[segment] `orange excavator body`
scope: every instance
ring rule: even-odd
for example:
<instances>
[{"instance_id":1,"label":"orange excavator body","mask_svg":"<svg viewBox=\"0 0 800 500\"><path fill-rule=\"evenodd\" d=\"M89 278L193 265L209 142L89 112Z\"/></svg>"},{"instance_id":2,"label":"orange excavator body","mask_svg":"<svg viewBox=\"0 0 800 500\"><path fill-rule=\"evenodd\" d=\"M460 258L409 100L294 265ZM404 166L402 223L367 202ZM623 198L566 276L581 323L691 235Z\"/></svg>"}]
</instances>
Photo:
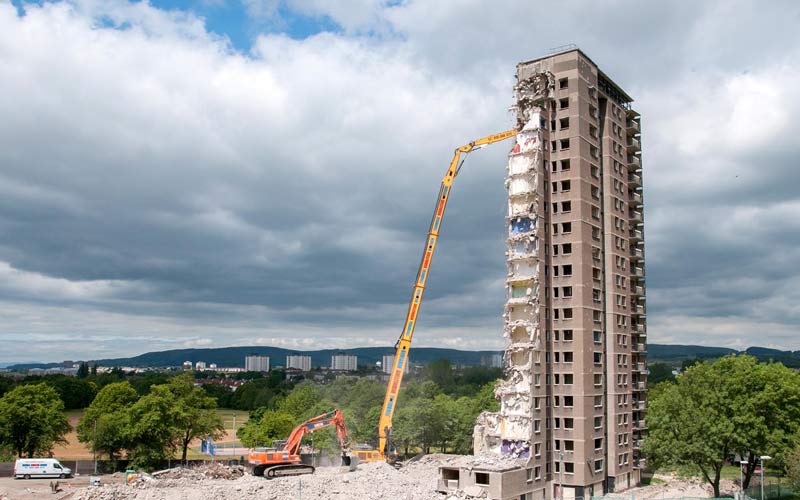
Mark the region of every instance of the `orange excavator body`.
<instances>
[{"instance_id":1,"label":"orange excavator body","mask_svg":"<svg viewBox=\"0 0 800 500\"><path fill-rule=\"evenodd\" d=\"M281 447L269 448L255 448L248 453L248 462L253 475L270 478L314 473L315 467L302 463L299 451L302 440L305 435L326 427L335 426L345 465L351 465L351 455L349 438L341 411L337 409L307 420L295 428Z\"/></svg>"}]
</instances>

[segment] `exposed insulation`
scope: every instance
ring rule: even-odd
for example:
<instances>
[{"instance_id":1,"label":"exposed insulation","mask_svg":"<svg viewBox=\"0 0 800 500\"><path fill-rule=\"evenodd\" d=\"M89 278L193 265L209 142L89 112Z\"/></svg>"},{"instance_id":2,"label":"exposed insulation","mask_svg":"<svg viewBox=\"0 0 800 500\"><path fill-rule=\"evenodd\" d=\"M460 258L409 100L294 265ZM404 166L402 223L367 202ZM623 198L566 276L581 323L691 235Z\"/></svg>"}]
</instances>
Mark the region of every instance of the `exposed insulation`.
<instances>
[{"instance_id":1,"label":"exposed insulation","mask_svg":"<svg viewBox=\"0 0 800 500\"><path fill-rule=\"evenodd\" d=\"M505 378L496 388L495 395L500 400L500 412L484 412L478 417L474 434L475 455L487 454L523 458L529 457L534 429L534 400L537 396L533 378L538 373L544 373L540 363L542 344L539 322L540 275L539 242L542 234L540 216L542 193L543 158L542 135L545 122L544 106L553 95L553 75L548 73L539 73L519 82L515 90L518 133L509 157L505 184L508 191L507 301L504 313L504 337L509 341L504 356Z\"/></svg>"}]
</instances>

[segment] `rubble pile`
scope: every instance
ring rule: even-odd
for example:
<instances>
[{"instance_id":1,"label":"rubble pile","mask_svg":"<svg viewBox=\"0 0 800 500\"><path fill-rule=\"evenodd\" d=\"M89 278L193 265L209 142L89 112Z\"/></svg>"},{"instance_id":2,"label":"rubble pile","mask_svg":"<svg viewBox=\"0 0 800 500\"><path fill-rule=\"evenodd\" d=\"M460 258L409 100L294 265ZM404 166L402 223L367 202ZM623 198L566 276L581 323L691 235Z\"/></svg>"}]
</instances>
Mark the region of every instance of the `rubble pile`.
<instances>
[{"instance_id":1,"label":"rubble pile","mask_svg":"<svg viewBox=\"0 0 800 500\"><path fill-rule=\"evenodd\" d=\"M257 499L261 500L314 499L349 500L357 499L444 500L446 496L435 493L439 459L426 457L398 470L386 463L361 463L353 473L344 467L319 467L314 474L292 477L278 478L270 480L245 474L241 475L238 470L171 469L150 475L142 474L128 484L110 484L78 491L73 498L77 500L182 500L188 498L195 500L234 500Z\"/></svg>"},{"instance_id":2,"label":"rubble pile","mask_svg":"<svg viewBox=\"0 0 800 500\"><path fill-rule=\"evenodd\" d=\"M160 479L189 479L193 480L212 479L235 479L244 475L245 471L244 466L228 466L218 463L213 463L196 467L188 468L177 467L152 473L152 477Z\"/></svg>"}]
</instances>

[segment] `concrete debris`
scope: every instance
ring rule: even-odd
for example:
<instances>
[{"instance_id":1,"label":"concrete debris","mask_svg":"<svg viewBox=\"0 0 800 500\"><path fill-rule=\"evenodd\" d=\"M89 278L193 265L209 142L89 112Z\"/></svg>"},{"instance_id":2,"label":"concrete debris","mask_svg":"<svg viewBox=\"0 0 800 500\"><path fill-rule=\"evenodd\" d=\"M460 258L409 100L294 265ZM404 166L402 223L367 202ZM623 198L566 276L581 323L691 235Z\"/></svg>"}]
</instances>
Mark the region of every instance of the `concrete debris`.
<instances>
[{"instance_id":1,"label":"concrete debris","mask_svg":"<svg viewBox=\"0 0 800 500\"><path fill-rule=\"evenodd\" d=\"M344 500L393 498L400 500L444 500L447 496L435 492L440 459L427 456L398 470L386 463L361 463L353 473L344 467L319 467L314 474L294 477L278 478L270 480L241 473L239 469L222 466L209 470L185 469L171 469L135 479L129 484L105 484L75 493L74 500L180 500L189 498L193 500L243 500L248 499L271 500L283 500L291 498Z\"/></svg>"},{"instance_id":2,"label":"concrete debris","mask_svg":"<svg viewBox=\"0 0 800 500\"><path fill-rule=\"evenodd\" d=\"M496 387L495 396L500 400L500 411L496 413L483 413L479 417L473 434L475 454L490 454L518 458L530 458L535 409L535 377L544 377L541 362L542 342L540 324L540 285L539 241L543 235L540 222L541 201L544 197L543 180L540 175L544 168L543 131L546 127L546 106L554 94L554 76L547 72L536 72L521 78L515 88L516 103L513 108L517 116L518 131L515 144L510 152L505 185L508 191L508 219L507 278L508 297L503 316L505 325L503 335L509 342L504 355L505 379Z\"/></svg>"},{"instance_id":3,"label":"concrete debris","mask_svg":"<svg viewBox=\"0 0 800 500\"><path fill-rule=\"evenodd\" d=\"M177 467L151 473L152 478L165 479L190 479L194 480L213 479L234 479L245 475L245 468L242 466L228 466L218 463L214 463L190 468Z\"/></svg>"}]
</instances>

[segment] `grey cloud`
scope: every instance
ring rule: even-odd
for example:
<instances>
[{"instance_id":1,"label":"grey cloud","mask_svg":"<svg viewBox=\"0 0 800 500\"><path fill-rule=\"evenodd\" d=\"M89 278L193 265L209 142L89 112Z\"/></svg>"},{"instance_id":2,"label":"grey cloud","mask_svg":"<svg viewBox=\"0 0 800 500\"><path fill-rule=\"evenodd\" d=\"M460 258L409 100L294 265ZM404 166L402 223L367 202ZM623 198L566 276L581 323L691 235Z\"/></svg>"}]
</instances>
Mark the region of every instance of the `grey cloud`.
<instances>
[{"instance_id":1,"label":"grey cloud","mask_svg":"<svg viewBox=\"0 0 800 500\"><path fill-rule=\"evenodd\" d=\"M234 53L225 40L204 33L201 20L137 4L101 2L31 6L23 19L9 6L0 4L0 52L14 64L0 65L0 115L15 117L0 124L0 261L25 274L76 284L106 279L123 284L108 295L35 294L35 288L0 288L0 335L19 346L26 335L69 341L73 358L90 346L107 355L210 342L214 345L245 344L258 340L300 345L307 340L327 345L391 344L399 331L441 175L455 146L512 124L507 113L515 63L543 54L551 46L574 40L634 96L643 115L650 341L689 342L705 331L715 345L765 344L796 348L793 286L796 280L797 150L789 135L800 123L792 112L771 141L757 136L735 151L726 136L684 118L682 108L723 113L747 87L720 91L747 71L755 83L774 84L791 102L794 73L783 69L799 56L793 30L799 8L791 2L766 8L750 2L660 3L620 2L615 9L574 1L546 11L528 2L460 8L445 3L372 4L369 18L314 5L306 15L328 15L348 25L345 34L323 34L300 41L274 34L258 37L250 55ZM504 145L471 154L455 186L419 325L419 344L499 347L504 275ZM117 23L129 20L135 29L115 30L96 27L92 17L110 12ZM767 319L776 325L767 338L753 333ZM753 127L764 126L754 99ZM686 149L692 137L703 137L707 144Z\"/></svg>"}]
</instances>

